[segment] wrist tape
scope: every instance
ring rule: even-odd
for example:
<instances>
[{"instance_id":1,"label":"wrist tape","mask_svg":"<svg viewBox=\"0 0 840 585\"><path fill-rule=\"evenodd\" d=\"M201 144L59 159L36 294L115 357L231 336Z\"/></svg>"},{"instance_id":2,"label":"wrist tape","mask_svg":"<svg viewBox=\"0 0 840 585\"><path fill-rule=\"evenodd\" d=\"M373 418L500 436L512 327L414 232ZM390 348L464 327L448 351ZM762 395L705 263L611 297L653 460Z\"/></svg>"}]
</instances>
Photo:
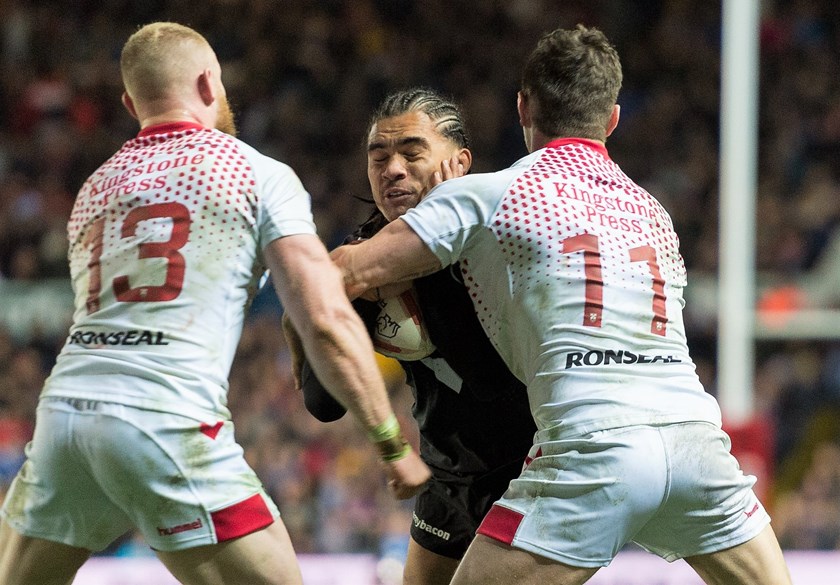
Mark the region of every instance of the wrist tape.
<instances>
[{"instance_id":1,"label":"wrist tape","mask_svg":"<svg viewBox=\"0 0 840 585\"><path fill-rule=\"evenodd\" d=\"M404 458L410 453L411 447L401 434L400 427L395 415L391 414L385 421L377 425L368 432L368 437L376 446L382 460L386 462L393 462Z\"/></svg>"}]
</instances>

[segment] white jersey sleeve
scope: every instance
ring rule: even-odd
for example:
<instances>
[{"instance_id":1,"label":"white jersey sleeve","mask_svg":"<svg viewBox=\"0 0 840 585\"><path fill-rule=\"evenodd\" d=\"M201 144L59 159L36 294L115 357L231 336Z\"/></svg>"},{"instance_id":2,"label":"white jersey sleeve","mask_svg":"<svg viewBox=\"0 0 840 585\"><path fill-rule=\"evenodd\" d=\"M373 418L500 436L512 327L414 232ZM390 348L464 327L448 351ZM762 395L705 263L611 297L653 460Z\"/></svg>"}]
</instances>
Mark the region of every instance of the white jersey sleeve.
<instances>
[{"instance_id":1,"label":"white jersey sleeve","mask_svg":"<svg viewBox=\"0 0 840 585\"><path fill-rule=\"evenodd\" d=\"M512 168L498 173L469 175L449 180L432 189L422 201L422 210L410 209L401 217L421 238L438 258L443 266L453 264L464 257L469 246L474 245L489 223L501 201L499 185L516 178L517 172Z\"/></svg>"},{"instance_id":2,"label":"white jersey sleeve","mask_svg":"<svg viewBox=\"0 0 840 585\"><path fill-rule=\"evenodd\" d=\"M44 395L96 399L203 417L229 416L226 404L227 377L242 330L245 311L263 271L262 250L273 239L293 234L315 234L308 195L292 169L223 133L188 124L171 124L148 129L129 142L91 176L80 191L68 226L70 270L76 299L74 320L69 336L46 385Z\"/></svg>"},{"instance_id":3,"label":"white jersey sleeve","mask_svg":"<svg viewBox=\"0 0 840 585\"><path fill-rule=\"evenodd\" d=\"M720 424L720 412L714 399L702 389L689 355L682 317L686 273L669 215L653 197L629 179L609 158L602 145L584 140L560 140L527 156L505 171L467 176L443 182L403 218L445 266L458 260L482 326L513 373L527 384L538 427L546 432L579 432L635 424L653 424L699 420Z\"/></svg>"}]
</instances>

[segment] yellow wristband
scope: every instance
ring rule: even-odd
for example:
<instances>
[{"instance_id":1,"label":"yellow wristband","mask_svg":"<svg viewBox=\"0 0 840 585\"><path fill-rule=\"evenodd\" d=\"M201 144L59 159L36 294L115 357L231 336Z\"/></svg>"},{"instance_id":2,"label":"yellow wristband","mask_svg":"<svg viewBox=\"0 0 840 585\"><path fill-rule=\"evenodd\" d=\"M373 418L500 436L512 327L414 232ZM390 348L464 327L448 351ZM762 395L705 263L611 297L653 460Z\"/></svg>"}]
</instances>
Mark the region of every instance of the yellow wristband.
<instances>
[{"instance_id":1,"label":"yellow wristband","mask_svg":"<svg viewBox=\"0 0 840 585\"><path fill-rule=\"evenodd\" d=\"M400 435L400 426L393 412L385 421L377 425L368 432L368 437L371 442L378 443L396 438Z\"/></svg>"},{"instance_id":2,"label":"yellow wristband","mask_svg":"<svg viewBox=\"0 0 840 585\"><path fill-rule=\"evenodd\" d=\"M406 457L410 453L412 449L409 443L402 439L402 446L397 450L387 453L380 449L380 457L382 461L389 462L393 462L398 461Z\"/></svg>"}]
</instances>

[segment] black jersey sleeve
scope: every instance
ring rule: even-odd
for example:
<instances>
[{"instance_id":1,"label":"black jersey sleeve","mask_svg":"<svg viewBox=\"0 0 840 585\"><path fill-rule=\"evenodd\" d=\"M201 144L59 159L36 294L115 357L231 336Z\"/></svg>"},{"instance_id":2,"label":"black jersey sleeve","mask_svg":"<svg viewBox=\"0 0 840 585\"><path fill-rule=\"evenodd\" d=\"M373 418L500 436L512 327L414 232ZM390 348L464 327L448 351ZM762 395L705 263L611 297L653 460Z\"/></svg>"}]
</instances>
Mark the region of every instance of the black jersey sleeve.
<instances>
[{"instance_id":1,"label":"black jersey sleeve","mask_svg":"<svg viewBox=\"0 0 840 585\"><path fill-rule=\"evenodd\" d=\"M301 370L301 384L305 407L315 418L322 422L331 422L339 419L346 413L346 408L327 391L317 378L309 364L308 360L304 359Z\"/></svg>"},{"instance_id":2,"label":"black jersey sleeve","mask_svg":"<svg viewBox=\"0 0 840 585\"><path fill-rule=\"evenodd\" d=\"M318 379L311 367L308 360L304 359L301 370L301 386L306 409L317 419L322 422L330 422L340 419L345 414L346 409L339 401L334 398ZM378 313L378 304L358 298L353 304L370 333L375 325L376 318Z\"/></svg>"}]
</instances>

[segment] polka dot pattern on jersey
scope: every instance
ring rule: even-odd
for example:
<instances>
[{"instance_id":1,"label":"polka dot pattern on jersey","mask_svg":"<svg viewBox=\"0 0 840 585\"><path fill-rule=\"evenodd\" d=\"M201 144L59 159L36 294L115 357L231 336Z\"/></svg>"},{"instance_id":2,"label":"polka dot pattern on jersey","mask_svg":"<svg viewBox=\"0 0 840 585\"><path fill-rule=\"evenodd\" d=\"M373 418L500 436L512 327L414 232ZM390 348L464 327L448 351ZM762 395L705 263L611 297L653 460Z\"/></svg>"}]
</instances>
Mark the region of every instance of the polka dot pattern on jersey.
<instances>
[{"instance_id":1,"label":"polka dot pattern on jersey","mask_svg":"<svg viewBox=\"0 0 840 585\"><path fill-rule=\"evenodd\" d=\"M638 297L640 318L650 321L655 310L654 302L662 303L662 281L680 287L685 285L685 267L678 251L679 242L667 212L650 194L634 183L606 156L586 144L571 142L558 147L546 147L539 158L509 186L490 224L501 252L506 257L512 295L528 294L532 301L540 295L567 294L576 299L582 319L593 325L601 325L601 284L625 291L628 299ZM461 262L465 281L474 299L478 315L491 335L499 330L492 308L482 305L482 292L471 275L469 262ZM558 304L555 299L545 299L544 305L549 308Z\"/></svg>"},{"instance_id":2,"label":"polka dot pattern on jersey","mask_svg":"<svg viewBox=\"0 0 840 585\"><path fill-rule=\"evenodd\" d=\"M258 201L253 170L233 138L221 132L189 126L181 129L141 135L129 141L88 179L80 191L68 225L71 270L77 274L93 267L110 283L113 275L117 277L131 266L131 284L142 297L146 285L150 291L177 277L172 271L181 269L180 265L207 272L206 277L221 276L226 262L240 252L243 240L254 237Z\"/></svg>"}]
</instances>

